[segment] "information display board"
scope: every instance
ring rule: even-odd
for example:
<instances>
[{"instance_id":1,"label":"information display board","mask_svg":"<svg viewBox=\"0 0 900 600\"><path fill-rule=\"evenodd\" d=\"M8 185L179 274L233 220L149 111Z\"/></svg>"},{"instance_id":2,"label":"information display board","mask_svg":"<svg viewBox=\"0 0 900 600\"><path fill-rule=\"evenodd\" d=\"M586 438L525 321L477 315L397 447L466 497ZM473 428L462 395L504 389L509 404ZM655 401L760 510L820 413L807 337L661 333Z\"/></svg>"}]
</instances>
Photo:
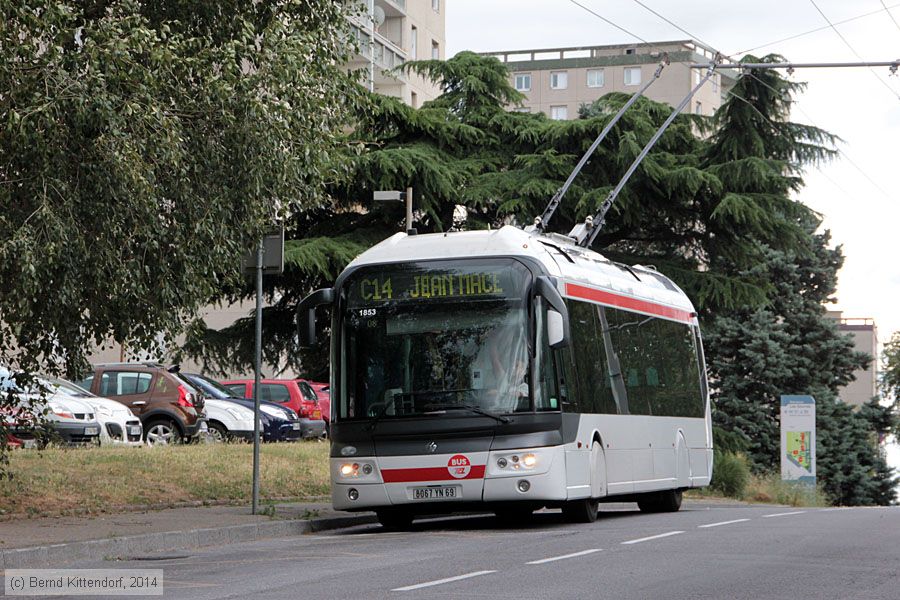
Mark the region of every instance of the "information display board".
<instances>
[{"instance_id":1,"label":"information display board","mask_svg":"<svg viewBox=\"0 0 900 600\"><path fill-rule=\"evenodd\" d=\"M800 482L815 485L816 479L816 455L815 451L816 433L816 410L814 397L805 395L782 395L781 400L781 468L782 480Z\"/></svg>"}]
</instances>

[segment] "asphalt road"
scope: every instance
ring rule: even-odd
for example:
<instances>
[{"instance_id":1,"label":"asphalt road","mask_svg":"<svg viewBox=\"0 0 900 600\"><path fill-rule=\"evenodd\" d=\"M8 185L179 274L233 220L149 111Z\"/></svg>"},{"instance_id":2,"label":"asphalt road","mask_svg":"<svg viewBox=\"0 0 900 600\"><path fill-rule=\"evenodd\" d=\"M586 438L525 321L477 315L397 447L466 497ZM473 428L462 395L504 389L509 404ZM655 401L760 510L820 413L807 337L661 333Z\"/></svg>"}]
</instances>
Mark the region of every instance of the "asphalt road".
<instances>
[{"instance_id":1,"label":"asphalt road","mask_svg":"<svg viewBox=\"0 0 900 600\"><path fill-rule=\"evenodd\" d=\"M376 525L313 535L226 546L162 560L157 556L136 560L70 565L83 568L164 568L165 597L196 600L251 597L296 599L331 598L457 598L524 599L528 598L643 599L751 599L774 598L834 599L900 599L900 508L798 509L767 506L727 506L690 503L674 514L641 514L632 504L613 509L602 505L601 519L590 525L567 525L557 511L538 514L530 525L504 528L491 517L459 517L418 521L409 532L386 532Z\"/></svg>"}]
</instances>

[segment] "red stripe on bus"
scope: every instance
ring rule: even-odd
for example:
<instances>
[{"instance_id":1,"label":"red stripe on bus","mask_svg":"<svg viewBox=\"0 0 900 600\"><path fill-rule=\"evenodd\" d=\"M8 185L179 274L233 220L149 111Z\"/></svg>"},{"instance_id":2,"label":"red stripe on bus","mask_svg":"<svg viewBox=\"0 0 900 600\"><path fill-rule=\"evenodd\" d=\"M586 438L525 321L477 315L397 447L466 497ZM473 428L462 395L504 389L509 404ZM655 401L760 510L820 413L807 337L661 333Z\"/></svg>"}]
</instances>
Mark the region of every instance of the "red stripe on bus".
<instances>
[{"instance_id":1,"label":"red stripe on bus","mask_svg":"<svg viewBox=\"0 0 900 600\"><path fill-rule=\"evenodd\" d=\"M648 301L620 295L606 291L566 282L566 296L581 298L611 306L650 314L679 321L690 324L694 322L695 313Z\"/></svg>"},{"instance_id":2,"label":"red stripe on bus","mask_svg":"<svg viewBox=\"0 0 900 600\"><path fill-rule=\"evenodd\" d=\"M410 468L402 469L383 469L381 472L384 483L414 482L437 481L449 481L467 479L479 479L484 477L485 471L485 465L473 465L468 473L465 477L459 478L453 477L449 472L447 467Z\"/></svg>"}]
</instances>

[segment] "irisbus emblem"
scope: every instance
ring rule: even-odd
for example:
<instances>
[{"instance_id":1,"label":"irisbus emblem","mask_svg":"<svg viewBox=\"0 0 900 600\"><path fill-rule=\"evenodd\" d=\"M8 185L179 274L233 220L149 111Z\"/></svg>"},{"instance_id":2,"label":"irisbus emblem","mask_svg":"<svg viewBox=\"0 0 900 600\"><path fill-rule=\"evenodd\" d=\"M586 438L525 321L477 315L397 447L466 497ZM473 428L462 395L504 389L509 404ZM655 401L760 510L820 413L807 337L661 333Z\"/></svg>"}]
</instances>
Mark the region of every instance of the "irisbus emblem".
<instances>
[{"instance_id":1,"label":"irisbus emblem","mask_svg":"<svg viewBox=\"0 0 900 600\"><path fill-rule=\"evenodd\" d=\"M431 453L435 453L437 449L438 446L437 446L436 442L433 441L426 445L427 452Z\"/></svg>"},{"instance_id":2,"label":"irisbus emblem","mask_svg":"<svg viewBox=\"0 0 900 600\"><path fill-rule=\"evenodd\" d=\"M471 470L471 463L466 456L457 454L451 457L448 462L448 471L451 476L458 479L466 478L469 474Z\"/></svg>"}]
</instances>

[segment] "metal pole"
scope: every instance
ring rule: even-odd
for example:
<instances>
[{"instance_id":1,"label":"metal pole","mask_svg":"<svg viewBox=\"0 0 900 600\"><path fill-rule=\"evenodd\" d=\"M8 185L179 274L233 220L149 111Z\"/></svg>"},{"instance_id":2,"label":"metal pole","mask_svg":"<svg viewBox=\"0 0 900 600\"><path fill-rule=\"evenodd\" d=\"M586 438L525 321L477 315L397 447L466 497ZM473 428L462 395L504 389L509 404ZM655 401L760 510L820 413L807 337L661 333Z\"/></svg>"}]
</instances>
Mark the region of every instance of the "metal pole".
<instances>
[{"instance_id":1,"label":"metal pole","mask_svg":"<svg viewBox=\"0 0 900 600\"><path fill-rule=\"evenodd\" d=\"M555 212L563 197L580 171L601 142L630 107L660 76L663 69L668 63L667 55L657 68L652 78L647 81L620 109L614 117L608 122L599 135L582 157L563 185L554 195L551 199L543 214L535 220L534 229L539 232L543 232Z\"/></svg>"},{"instance_id":2,"label":"metal pole","mask_svg":"<svg viewBox=\"0 0 900 600\"><path fill-rule=\"evenodd\" d=\"M714 63L706 65L708 72L690 91L672 112L663 124L655 133L630 166L615 188L609 194L602 204L598 212L593 218L592 225L583 239L579 240L579 245L589 248L599 233L605 222L605 217L609 209L616 198L639 165L668 127L686 106L695 94L713 74L718 65Z\"/></svg>"},{"instance_id":3,"label":"metal pole","mask_svg":"<svg viewBox=\"0 0 900 600\"><path fill-rule=\"evenodd\" d=\"M254 404L253 477L252 486L252 514L258 514L259 491L260 437L260 401L259 392L261 373L262 333L263 257L265 251L262 238L257 248L256 277L256 302L255 325L255 354L253 398Z\"/></svg>"},{"instance_id":4,"label":"metal pole","mask_svg":"<svg viewBox=\"0 0 900 600\"><path fill-rule=\"evenodd\" d=\"M374 93L375 89L375 25L374 6L375 8L374 0L369 0L368 5L368 14L370 22L370 35L369 44L370 48L369 81L369 91Z\"/></svg>"},{"instance_id":5,"label":"metal pole","mask_svg":"<svg viewBox=\"0 0 900 600\"><path fill-rule=\"evenodd\" d=\"M413 219L413 187L406 187L406 228L407 234L412 229Z\"/></svg>"},{"instance_id":6,"label":"metal pole","mask_svg":"<svg viewBox=\"0 0 900 600\"><path fill-rule=\"evenodd\" d=\"M890 61L868 62L841 62L803 63L725 63L717 65L717 69L785 69L808 68L833 68L856 67L891 67L893 70L900 66L900 59ZM691 69L708 68L708 64L695 63L690 65Z\"/></svg>"}]
</instances>

